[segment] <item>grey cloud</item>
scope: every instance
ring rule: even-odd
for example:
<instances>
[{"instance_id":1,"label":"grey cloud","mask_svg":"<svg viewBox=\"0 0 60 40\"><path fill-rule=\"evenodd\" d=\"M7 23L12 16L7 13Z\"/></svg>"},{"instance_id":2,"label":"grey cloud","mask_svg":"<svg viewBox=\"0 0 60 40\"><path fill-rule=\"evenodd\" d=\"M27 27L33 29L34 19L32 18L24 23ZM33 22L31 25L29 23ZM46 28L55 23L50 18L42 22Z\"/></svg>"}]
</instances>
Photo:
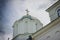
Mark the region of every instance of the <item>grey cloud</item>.
<instances>
[{"instance_id":1,"label":"grey cloud","mask_svg":"<svg viewBox=\"0 0 60 40\"><path fill-rule=\"evenodd\" d=\"M30 3L29 4L27 3L28 5L24 4L24 2L29 0L19 0L19 3L17 2L18 0L15 0L13 2L15 2L16 4L14 4L15 6L14 6L12 4L10 5L7 3L8 5L6 7L9 6L6 10L9 11L2 14L2 12L0 13L1 15L0 16L3 17L2 21L3 21L3 24L4 26L0 26L0 31L1 33L5 33L6 32L6 33L12 33L12 30L11 30L12 26L11 25L13 22L11 20L13 20L14 21L16 18L19 18L15 15L18 14L20 9L23 12L24 8L25 8L25 5L26 5L26 8L28 6L28 8L30 7L32 10L31 11L33 11L32 7L35 8L34 11L35 9L45 9L47 7L47 5L45 1L44 2L41 0L41 1L39 1L39 2L43 2L42 4L39 3L40 5L37 5L38 4L38 1L37 2L33 0L31 4L33 4L33 5L30 5ZM2 1L2 6L1 7L3 6L3 7L5 7L5 4L4 3L6 3L7 0L6 1L1 0ZM13 10L12 9L11 10L9 9L11 5L12 7L15 7ZM34 3L36 2L36 5L34 5ZM13 16L15 16L14 18L14 20L13 20ZM35 6L38 6L38 8L37 7L35 8ZM18 15L19 17L22 17ZM19 7L19 5L21 6ZM12 11L14 11L12 12ZM19 4L20 3L20 4ZM18 4L19 4L19 5ZM16 7L15 7L16 6ZM16 13L17 12L17 13ZM21 14L22 15L22 14ZM10 16L9 16L10 15ZM4 23L5 22L5 23Z\"/></svg>"},{"instance_id":2,"label":"grey cloud","mask_svg":"<svg viewBox=\"0 0 60 40\"><path fill-rule=\"evenodd\" d=\"M2 19L3 15L2 10L5 4L5 0L0 0L0 33L4 33L2 25Z\"/></svg>"},{"instance_id":3,"label":"grey cloud","mask_svg":"<svg viewBox=\"0 0 60 40\"><path fill-rule=\"evenodd\" d=\"M37 9L45 9L46 11L47 7L49 7L52 4L58 0L49 0L47 1L46 0L42 2L42 4L39 5ZM46 1L46 2L45 2Z\"/></svg>"},{"instance_id":4,"label":"grey cloud","mask_svg":"<svg viewBox=\"0 0 60 40\"><path fill-rule=\"evenodd\" d=\"M27 1L25 0L19 0L22 1Z\"/></svg>"},{"instance_id":5,"label":"grey cloud","mask_svg":"<svg viewBox=\"0 0 60 40\"><path fill-rule=\"evenodd\" d=\"M44 9L48 6L45 4L41 5L36 9Z\"/></svg>"}]
</instances>

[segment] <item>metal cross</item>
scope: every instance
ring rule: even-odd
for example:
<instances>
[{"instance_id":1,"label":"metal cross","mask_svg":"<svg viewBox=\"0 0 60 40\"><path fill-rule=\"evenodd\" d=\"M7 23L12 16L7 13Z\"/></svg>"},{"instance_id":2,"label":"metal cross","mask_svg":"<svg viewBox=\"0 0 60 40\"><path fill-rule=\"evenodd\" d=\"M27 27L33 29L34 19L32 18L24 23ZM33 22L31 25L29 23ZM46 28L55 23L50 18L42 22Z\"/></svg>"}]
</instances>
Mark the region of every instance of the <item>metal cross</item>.
<instances>
[{"instance_id":1,"label":"metal cross","mask_svg":"<svg viewBox=\"0 0 60 40\"><path fill-rule=\"evenodd\" d=\"M29 12L27 8L26 10L27 14L27 16Z\"/></svg>"}]
</instances>

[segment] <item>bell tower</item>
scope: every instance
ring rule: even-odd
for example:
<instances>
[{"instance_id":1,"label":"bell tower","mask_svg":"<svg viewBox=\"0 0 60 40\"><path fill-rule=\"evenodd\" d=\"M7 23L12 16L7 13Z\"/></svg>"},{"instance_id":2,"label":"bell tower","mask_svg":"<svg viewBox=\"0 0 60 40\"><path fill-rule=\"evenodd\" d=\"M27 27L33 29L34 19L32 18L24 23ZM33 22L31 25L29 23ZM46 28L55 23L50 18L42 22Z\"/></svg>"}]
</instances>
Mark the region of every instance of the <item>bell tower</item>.
<instances>
[{"instance_id":1,"label":"bell tower","mask_svg":"<svg viewBox=\"0 0 60 40\"><path fill-rule=\"evenodd\" d=\"M56 19L56 18L60 17L60 0L55 3L50 7L46 10L49 14L51 22L52 21Z\"/></svg>"}]
</instances>

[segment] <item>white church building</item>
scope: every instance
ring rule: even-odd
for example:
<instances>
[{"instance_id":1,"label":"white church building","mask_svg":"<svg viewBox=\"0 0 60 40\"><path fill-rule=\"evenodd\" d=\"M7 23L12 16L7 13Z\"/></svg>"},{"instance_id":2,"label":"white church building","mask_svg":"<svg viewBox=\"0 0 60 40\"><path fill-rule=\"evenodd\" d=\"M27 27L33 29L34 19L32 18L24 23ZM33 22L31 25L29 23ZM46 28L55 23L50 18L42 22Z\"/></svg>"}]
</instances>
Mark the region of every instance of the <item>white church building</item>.
<instances>
[{"instance_id":1,"label":"white church building","mask_svg":"<svg viewBox=\"0 0 60 40\"><path fill-rule=\"evenodd\" d=\"M43 28L36 32L37 33L32 34L32 40L60 40L60 0L58 1L47 9L46 11L48 12L51 20L51 22Z\"/></svg>"},{"instance_id":2,"label":"white church building","mask_svg":"<svg viewBox=\"0 0 60 40\"><path fill-rule=\"evenodd\" d=\"M32 38L31 40L60 40L60 1L57 1L56 3L51 6L46 10L49 14L51 21L51 22L44 27L43 26L43 25L37 18L33 17L32 16L28 14L24 16L20 19L15 22L13 26L13 38L14 36L13 40L26 40L30 38L28 38L29 34ZM28 13L28 12L27 11L27 13Z\"/></svg>"},{"instance_id":3,"label":"white church building","mask_svg":"<svg viewBox=\"0 0 60 40\"><path fill-rule=\"evenodd\" d=\"M26 15L25 15L20 19L15 22L13 26L13 37L15 37L15 39L13 40L26 40L28 36L34 33L38 30L42 28L43 26L43 24L36 18L28 14L29 11L27 10L26 9L27 13Z\"/></svg>"}]
</instances>

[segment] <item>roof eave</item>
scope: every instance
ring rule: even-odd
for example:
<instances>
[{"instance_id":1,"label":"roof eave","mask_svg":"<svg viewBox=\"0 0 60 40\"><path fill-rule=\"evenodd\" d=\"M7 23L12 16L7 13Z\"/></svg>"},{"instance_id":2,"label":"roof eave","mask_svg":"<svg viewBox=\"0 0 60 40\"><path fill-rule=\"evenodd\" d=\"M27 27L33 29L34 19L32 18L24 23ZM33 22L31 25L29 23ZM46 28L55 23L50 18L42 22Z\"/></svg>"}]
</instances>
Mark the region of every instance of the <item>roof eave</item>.
<instances>
[{"instance_id":1,"label":"roof eave","mask_svg":"<svg viewBox=\"0 0 60 40\"><path fill-rule=\"evenodd\" d=\"M60 0L59 0L47 9L45 10L48 12L56 6L60 4Z\"/></svg>"}]
</instances>

